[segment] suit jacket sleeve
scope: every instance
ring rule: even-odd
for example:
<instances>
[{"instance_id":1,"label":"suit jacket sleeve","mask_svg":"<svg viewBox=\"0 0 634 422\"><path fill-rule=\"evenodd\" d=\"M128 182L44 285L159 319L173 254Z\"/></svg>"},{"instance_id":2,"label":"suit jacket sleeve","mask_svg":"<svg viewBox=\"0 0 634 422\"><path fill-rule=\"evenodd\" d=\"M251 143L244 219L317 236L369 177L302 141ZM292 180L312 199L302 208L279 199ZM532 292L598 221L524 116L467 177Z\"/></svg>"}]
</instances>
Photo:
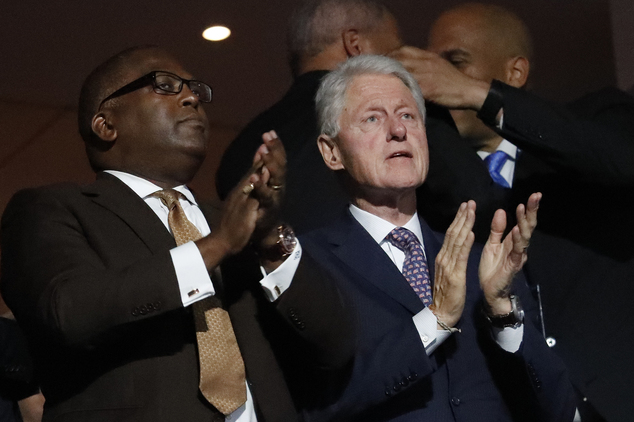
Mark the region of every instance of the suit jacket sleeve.
<instances>
[{"instance_id":1,"label":"suit jacket sleeve","mask_svg":"<svg viewBox=\"0 0 634 422\"><path fill-rule=\"evenodd\" d=\"M514 281L514 294L518 295L525 310L524 334L520 348L516 353L511 354L496 346L488 357L491 369L512 413L517 420L568 421L573 420L575 405L575 395L564 364L547 345L539 328L541 320L538 307L527 285L523 272L519 272ZM485 322L486 330L490 329L489 322Z\"/></svg>"},{"instance_id":2,"label":"suit jacket sleeve","mask_svg":"<svg viewBox=\"0 0 634 422\"><path fill-rule=\"evenodd\" d=\"M175 274L169 253L169 244L159 253L150 253L126 224L116 218L122 230L111 228L109 237L93 235L100 223L108 227L108 222L88 218L79 211L71 197L80 197L76 187L54 189L49 188L23 191L15 195L8 206L2 220L2 294L20 322L38 330L42 336L73 347L92 348L105 341L116 339L116 331L134 329L134 322L178 308L182 308Z\"/></svg>"},{"instance_id":3,"label":"suit jacket sleeve","mask_svg":"<svg viewBox=\"0 0 634 422\"><path fill-rule=\"evenodd\" d=\"M634 98L614 88L608 88L589 94L564 107L552 104L524 91L504 84L500 84L503 97L503 106L504 114L503 127L499 134L525 151L535 155L554 168L572 175L579 181L606 185L632 185L634 181L634 168L631 164L634 156Z\"/></svg>"},{"instance_id":4,"label":"suit jacket sleeve","mask_svg":"<svg viewBox=\"0 0 634 422\"><path fill-rule=\"evenodd\" d=\"M316 369L308 374L300 369L293 371L289 381L299 407L310 421L350 421L367 409L371 409L412 386L435 370L434 365L427 356L419 334L411 320L412 314L407 311L409 323L393 319L376 325L368 321L359 321L360 314L355 311L360 304L357 289L350 290L350 273L335 264L329 252L320 247L310 237L302 237L303 252L302 263L294 277L292 286L319 285L323 288L340 290L342 295L342 319L335 320L329 319L336 333L342 321L350 325L347 341L341 342L325 329L323 333L332 337L323 343L329 350L323 349L324 353L334 356L342 366ZM361 325L367 327L369 323L377 329L370 342L364 333L358 331ZM331 312L316 300L312 305L327 315ZM422 302L416 299L417 303L422 310ZM402 312L399 304L396 312ZM304 301L312 299L305 296Z\"/></svg>"}]
</instances>

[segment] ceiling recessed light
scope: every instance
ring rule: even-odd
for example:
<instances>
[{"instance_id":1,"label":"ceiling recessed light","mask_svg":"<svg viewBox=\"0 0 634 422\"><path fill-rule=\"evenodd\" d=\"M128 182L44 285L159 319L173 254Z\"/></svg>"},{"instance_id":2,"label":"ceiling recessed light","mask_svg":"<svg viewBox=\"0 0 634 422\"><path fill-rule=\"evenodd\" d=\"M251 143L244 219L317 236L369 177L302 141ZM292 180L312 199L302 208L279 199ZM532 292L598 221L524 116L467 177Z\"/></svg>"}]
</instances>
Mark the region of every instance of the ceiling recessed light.
<instances>
[{"instance_id":1,"label":"ceiling recessed light","mask_svg":"<svg viewBox=\"0 0 634 422\"><path fill-rule=\"evenodd\" d=\"M227 27L221 26L213 26L206 29L202 34L205 39L212 41L218 41L226 39L230 36L231 32Z\"/></svg>"}]
</instances>

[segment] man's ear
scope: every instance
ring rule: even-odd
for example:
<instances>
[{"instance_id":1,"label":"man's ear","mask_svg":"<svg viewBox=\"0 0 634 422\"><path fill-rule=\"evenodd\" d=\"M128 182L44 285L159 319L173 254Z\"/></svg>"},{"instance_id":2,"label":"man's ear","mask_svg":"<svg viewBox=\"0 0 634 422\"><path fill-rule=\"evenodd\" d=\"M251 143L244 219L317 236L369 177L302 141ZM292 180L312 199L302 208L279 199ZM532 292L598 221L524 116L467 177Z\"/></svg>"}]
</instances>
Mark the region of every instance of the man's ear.
<instances>
[{"instance_id":1,"label":"man's ear","mask_svg":"<svg viewBox=\"0 0 634 422\"><path fill-rule=\"evenodd\" d=\"M358 31L355 29L347 29L342 32L342 41L348 57L352 57L360 55L362 52L360 45L360 37Z\"/></svg>"},{"instance_id":2,"label":"man's ear","mask_svg":"<svg viewBox=\"0 0 634 422\"><path fill-rule=\"evenodd\" d=\"M91 124L92 130L101 140L108 142L114 142L117 138L117 132L112 123L112 113L108 110L102 110L93 116Z\"/></svg>"},{"instance_id":3,"label":"man's ear","mask_svg":"<svg viewBox=\"0 0 634 422\"><path fill-rule=\"evenodd\" d=\"M332 138L322 133L317 140L318 147L320 151L326 165L332 170L341 170L345 168L342 162L341 157L340 151L337 145Z\"/></svg>"},{"instance_id":4,"label":"man's ear","mask_svg":"<svg viewBox=\"0 0 634 422\"><path fill-rule=\"evenodd\" d=\"M519 88L523 87L527 83L530 68L530 64L528 59L522 56L518 56L508 60L506 66L506 80L505 82L509 85Z\"/></svg>"}]
</instances>

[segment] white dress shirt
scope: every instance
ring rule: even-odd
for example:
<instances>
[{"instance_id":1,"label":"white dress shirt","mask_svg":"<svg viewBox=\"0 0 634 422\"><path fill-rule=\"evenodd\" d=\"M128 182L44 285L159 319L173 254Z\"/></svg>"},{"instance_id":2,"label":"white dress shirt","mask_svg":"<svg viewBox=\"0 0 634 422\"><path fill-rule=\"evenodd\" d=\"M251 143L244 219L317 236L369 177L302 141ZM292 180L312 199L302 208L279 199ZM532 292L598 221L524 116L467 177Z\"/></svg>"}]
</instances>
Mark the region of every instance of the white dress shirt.
<instances>
[{"instance_id":1,"label":"white dress shirt","mask_svg":"<svg viewBox=\"0 0 634 422\"><path fill-rule=\"evenodd\" d=\"M194 242L189 242L170 250L179 286L183 306L188 306L204 298L215 294L215 290L201 254ZM146 202L163 223L167 230L171 232L168 221L169 210L158 197L151 196L156 192L162 190L162 188L142 178L120 171L107 170L106 172L116 177L124 183ZM210 228L191 191L184 185L173 188L184 195L179 201L187 217L205 237L210 233ZM253 399L247 384L247 402L225 418L226 421L235 422L257 422L254 407ZM189 298L188 293L197 289L198 293Z\"/></svg>"},{"instance_id":2,"label":"white dress shirt","mask_svg":"<svg viewBox=\"0 0 634 422\"><path fill-rule=\"evenodd\" d=\"M405 253L390 242L386 238L391 231L397 226L357 207L351 204L349 210L353 216L364 228L379 245L396 266L401 273L405 258ZM428 356L441 344L449 337L451 333L445 330L437 330L437 317L426 307L412 318ZM416 213L403 227L414 233L420 242L425 254L424 241L420 224Z\"/></svg>"},{"instance_id":3,"label":"white dress shirt","mask_svg":"<svg viewBox=\"0 0 634 422\"><path fill-rule=\"evenodd\" d=\"M504 151L509 157L505 163L500 171L500 175L506 180L510 187L512 187L513 183L515 164L517 156L518 150L517 146L504 139L501 142L496 149L496 151ZM483 151L477 151L477 153L483 160L492 153Z\"/></svg>"},{"instance_id":4,"label":"white dress shirt","mask_svg":"<svg viewBox=\"0 0 634 422\"><path fill-rule=\"evenodd\" d=\"M401 272L405 257L405 253L393 245L385 238L397 226L372 214L350 205L351 214L362 225L396 265ZM431 354L437 347L449 337L450 333L444 330L437 330L437 317L426 307L412 318L425 347L427 355ZM514 352L519 349L523 335L523 325L517 328L509 327L502 329L492 327L492 332L497 343L506 351ZM424 241L419 219L416 212L413 217L403 226L414 233L420 241L424 252Z\"/></svg>"}]
</instances>

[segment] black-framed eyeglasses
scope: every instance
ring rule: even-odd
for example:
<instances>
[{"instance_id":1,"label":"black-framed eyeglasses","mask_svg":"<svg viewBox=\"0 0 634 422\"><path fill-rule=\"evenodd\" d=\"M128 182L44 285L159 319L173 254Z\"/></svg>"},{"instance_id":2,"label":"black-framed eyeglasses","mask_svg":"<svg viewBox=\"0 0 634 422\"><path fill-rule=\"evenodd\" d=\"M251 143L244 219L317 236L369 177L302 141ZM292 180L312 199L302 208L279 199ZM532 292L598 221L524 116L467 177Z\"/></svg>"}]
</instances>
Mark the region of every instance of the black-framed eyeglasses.
<instances>
[{"instance_id":1,"label":"black-framed eyeglasses","mask_svg":"<svg viewBox=\"0 0 634 422\"><path fill-rule=\"evenodd\" d=\"M99 110L105 102L111 99L134 91L150 84L152 84L154 92L165 95L177 94L181 92L185 83L193 93L198 97L201 102L206 103L211 102L213 95L212 87L201 81L184 79L172 73L163 71L153 71L129 83L108 96L100 103Z\"/></svg>"}]
</instances>

